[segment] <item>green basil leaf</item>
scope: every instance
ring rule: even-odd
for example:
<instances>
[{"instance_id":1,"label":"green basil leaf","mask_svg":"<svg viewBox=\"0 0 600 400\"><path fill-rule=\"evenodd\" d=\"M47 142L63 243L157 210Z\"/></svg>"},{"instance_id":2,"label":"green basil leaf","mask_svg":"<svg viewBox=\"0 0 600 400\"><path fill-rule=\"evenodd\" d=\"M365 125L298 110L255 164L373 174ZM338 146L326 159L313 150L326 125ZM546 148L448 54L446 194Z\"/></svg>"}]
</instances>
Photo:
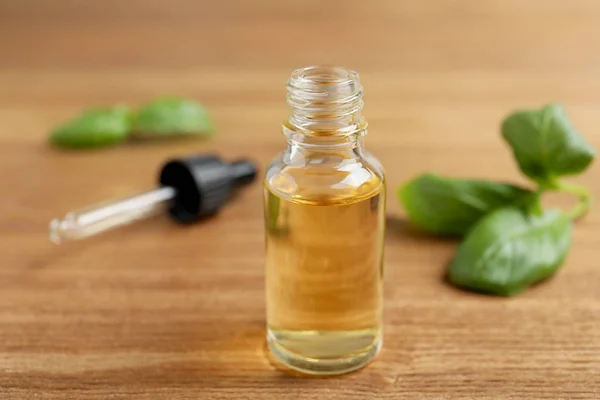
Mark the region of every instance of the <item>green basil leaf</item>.
<instances>
[{"instance_id":1,"label":"green basil leaf","mask_svg":"<svg viewBox=\"0 0 600 400\"><path fill-rule=\"evenodd\" d=\"M203 135L212 131L212 124L208 113L203 106L192 100L180 98L161 98L153 101L143 106L139 109L135 118L134 129L134 134L138 136L158 136L199 135Z\"/></svg>"},{"instance_id":2,"label":"green basil leaf","mask_svg":"<svg viewBox=\"0 0 600 400\"><path fill-rule=\"evenodd\" d=\"M557 210L549 210L538 216L529 214L518 208L510 207L497 210L483 218L474 226L458 249L457 253L449 268L448 275L450 282L460 287L476 291L498 295L509 296L515 295L523 291L533 284L542 281L555 273L566 257L570 244L572 227L569 217Z\"/></svg>"},{"instance_id":3,"label":"green basil leaf","mask_svg":"<svg viewBox=\"0 0 600 400\"><path fill-rule=\"evenodd\" d=\"M131 126L129 109L123 106L117 106L113 108L99 109L89 110L53 130L50 135L50 141L58 146L73 148L87 148L111 145L125 140L128 136Z\"/></svg>"},{"instance_id":4,"label":"green basil leaf","mask_svg":"<svg viewBox=\"0 0 600 400\"><path fill-rule=\"evenodd\" d=\"M555 177L580 173L586 169L595 157L595 150L586 141L572 126L568 119L562 106L555 104L549 104L538 110L522 110L509 115L502 123L502 135L511 147L522 172L529 177L539 182L550 182Z\"/></svg>"},{"instance_id":5,"label":"green basil leaf","mask_svg":"<svg viewBox=\"0 0 600 400\"><path fill-rule=\"evenodd\" d=\"M529 190L508 184L479 180L453 179L443 177L433 174L424 174L408 182L397 191L398 198L406 210L411 221L420 228L431 233L443 235L463 235L483 216L495 209L509 205L520 204L524 205L535 198L535 194Z\"/></svg>"}]
</instances>

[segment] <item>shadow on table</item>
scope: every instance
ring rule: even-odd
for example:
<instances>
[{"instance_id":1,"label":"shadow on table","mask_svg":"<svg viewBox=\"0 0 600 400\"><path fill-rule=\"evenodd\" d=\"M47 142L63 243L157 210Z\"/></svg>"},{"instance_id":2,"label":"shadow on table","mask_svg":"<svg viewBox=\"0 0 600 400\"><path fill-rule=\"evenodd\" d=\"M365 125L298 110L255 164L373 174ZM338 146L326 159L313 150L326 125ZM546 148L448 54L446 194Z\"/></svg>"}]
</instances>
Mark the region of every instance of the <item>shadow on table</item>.
<instances>
[{"instance_id":1,"label":"shadow on table","mask_svg":"<svg viewBox=\"0 0 600 400\"><path fill-rule=\"evenodd\" d=\"M458 243L459 239L452 237L437 236L423 231L418 228L405 218L393 215L388 215L386 218L386 237L388 241L393 240L398 240L425 243Z\"/></svg>"}]
</instances>

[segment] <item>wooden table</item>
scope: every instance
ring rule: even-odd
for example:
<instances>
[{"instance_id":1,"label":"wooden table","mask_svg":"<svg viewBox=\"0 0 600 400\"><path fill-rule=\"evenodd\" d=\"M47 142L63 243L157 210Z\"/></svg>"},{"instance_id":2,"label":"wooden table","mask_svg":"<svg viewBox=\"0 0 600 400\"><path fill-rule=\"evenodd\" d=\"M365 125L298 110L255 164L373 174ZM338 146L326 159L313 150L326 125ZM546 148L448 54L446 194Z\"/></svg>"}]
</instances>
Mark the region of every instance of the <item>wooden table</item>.
<instances>
[{"instance_id":1,"label":"wooden table","mask_svg":"<svg viewBox=\"0 0 600 400\"><path fill-rule=\"evenodd\" d=\"M344 399L600 399L600 213L595 209L577 225L569 259L555 278L514 299L495 298L465 293L443 283L441 277L457 243L429 238L406 229L393 189L416 174L430 170L453 176L489 177L524 183L497 131L502 116L518 107L537 107L553 100L564 104L573 123L596 147L600 147L600 3L594 0L564 1L387 1L215 2L141 0L92 2L24 0L0 3L0 255L0 399ZM389 181L384 350L372 365L357 373L330 379L310 379L287 376L271 365L264 351L263 235L260 182L244 192L215 219L183 229L163 216L83 241L57 246L48 242L47 225L51 218L96 201L127 195L154 186L158 166L169 157L196 152L216 152L229 159L251 155L263 168L284 145L279 126L287 114L284 83L293 68L317 63L342 64L360 71L365 88L366 114L371 126L366 145L386 166ZM134 105L166 93L193 96L210 108L219 129L213 139L127 145L92 152L61 152L47 146L47 130L85 107L122 102ZM600 198L600 170L595 165L577 181L590 187ZM549 198L552 203L567 207L573 199Z\"/></svg>"}]
</instances>

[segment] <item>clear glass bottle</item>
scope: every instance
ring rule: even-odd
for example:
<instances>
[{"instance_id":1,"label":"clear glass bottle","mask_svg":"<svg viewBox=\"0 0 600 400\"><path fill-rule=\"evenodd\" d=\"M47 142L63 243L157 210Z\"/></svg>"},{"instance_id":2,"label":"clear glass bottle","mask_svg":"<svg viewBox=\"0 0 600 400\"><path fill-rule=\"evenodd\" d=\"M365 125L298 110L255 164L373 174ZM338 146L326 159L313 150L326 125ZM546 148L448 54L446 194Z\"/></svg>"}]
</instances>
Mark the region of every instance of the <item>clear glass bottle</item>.
<instances>
[{"instance_id":1,"label":"clear glass bottle","mask_svg":"<svg viewBox=\"0 0 600 400\"><path fill-rule=\"evenodd\" d=\"M363 90L356 72L340 67L315 66L294 70L288 82L287 100L292 113L282 126L287 142L286 149L268 166L265 181L267 340L271 352L279 362L292 369L310 374L322 375L339 374L355 370L365 365L375 357L382 345L383 254L385 227L385 182L383 169L378 161L364 150L363 138L367 131L366 120L361 116Z\"/></svg>"}]
</instances>

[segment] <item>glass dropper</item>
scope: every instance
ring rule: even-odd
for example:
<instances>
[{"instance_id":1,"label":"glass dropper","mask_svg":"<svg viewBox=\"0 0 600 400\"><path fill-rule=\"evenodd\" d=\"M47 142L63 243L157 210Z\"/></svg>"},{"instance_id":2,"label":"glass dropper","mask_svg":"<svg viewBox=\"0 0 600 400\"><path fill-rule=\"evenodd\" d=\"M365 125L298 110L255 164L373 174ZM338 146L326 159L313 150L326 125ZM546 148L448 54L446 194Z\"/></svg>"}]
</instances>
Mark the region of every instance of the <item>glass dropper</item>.
<instances>
[{"instance_id":1,"label":"glass dropper","mask_svg":"<svg viewBox=\"0 0 600 400\"><path fill-rule=\"evenodd\" d=\"M165 211L170 201L175 197L176 191L171 187L164 187L106 204L100 204L76 211L68 212L63 219L53 219L50 223L50 240L56 244L60 244L66 241L82 239L124 225L159 214Z\"/></svg>"},{"instance_id":2,"label":"glass dropper","mask_svg":"<svg viewBox=\"0 0 600 400\"><path fill-rule=\"evenodd\" d=\"M234 189L252 182L257 172L255 164L250 161L244 160L229 163L221 161L218 157L210 155L196 155L188 158L168 161L161 170L159 179L160 185L157 189L110 202L105 202L76 211L68 212L63 219L54 219L50 222L49 231L50 240L57 244L85 238L168 211L175 220L184 223L193 222L205 216L216 213L220 207L226 203Z\"/></svg>"}]
</instances>

